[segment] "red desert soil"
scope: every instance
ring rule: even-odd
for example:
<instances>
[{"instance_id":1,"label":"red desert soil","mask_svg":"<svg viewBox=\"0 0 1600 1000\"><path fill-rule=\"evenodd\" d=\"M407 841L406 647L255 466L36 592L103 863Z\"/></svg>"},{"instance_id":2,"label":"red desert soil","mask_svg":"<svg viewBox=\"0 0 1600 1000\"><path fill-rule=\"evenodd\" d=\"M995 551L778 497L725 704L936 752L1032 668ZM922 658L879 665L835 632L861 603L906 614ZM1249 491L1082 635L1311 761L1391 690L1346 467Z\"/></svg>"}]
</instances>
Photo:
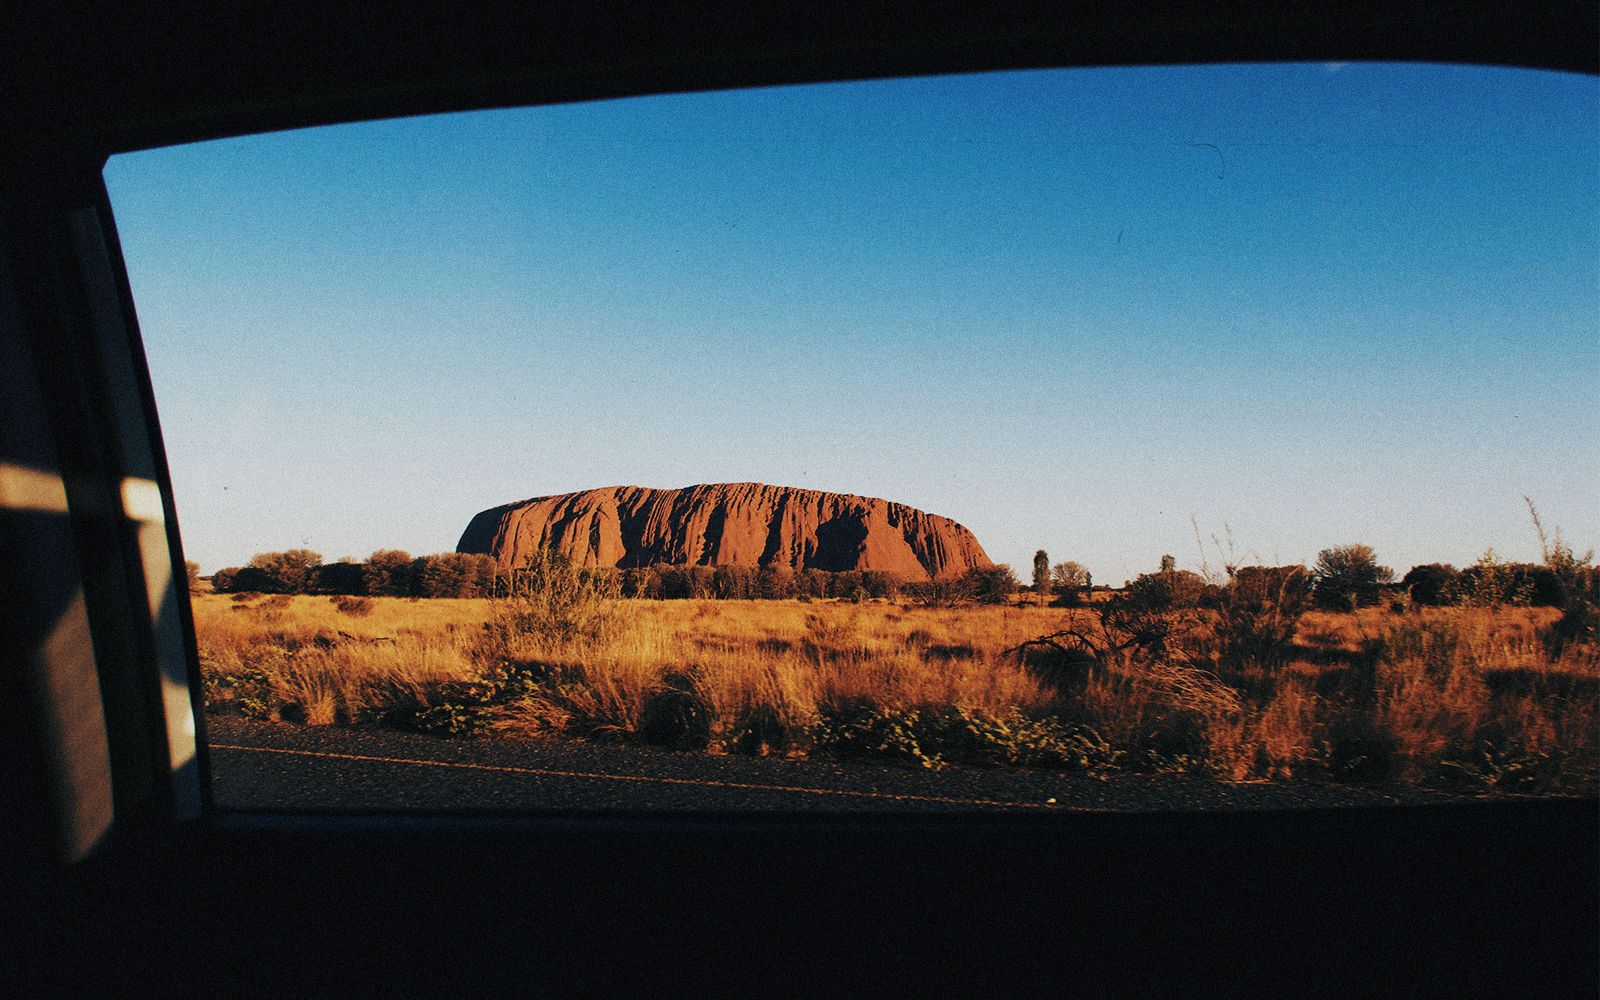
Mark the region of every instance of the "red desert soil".
<instances>
[{"instance_id":1,"label":"red desert soil","mask_svg":"<svg viewBox=\"0 0 1600 1000\"><path fill-rule=\"evenodd\" d=\"M946 578L992 564L971 531L951 519L881 499L751 483L733 483L659 489L623 486L535 498L483 511L472 519L457 546L459 552L491 554L504 569L522 565L538 550L553 549L579 566L709 565L777 566L800 570L880 570L910 579Z\"/></svg>"}]
</instances>

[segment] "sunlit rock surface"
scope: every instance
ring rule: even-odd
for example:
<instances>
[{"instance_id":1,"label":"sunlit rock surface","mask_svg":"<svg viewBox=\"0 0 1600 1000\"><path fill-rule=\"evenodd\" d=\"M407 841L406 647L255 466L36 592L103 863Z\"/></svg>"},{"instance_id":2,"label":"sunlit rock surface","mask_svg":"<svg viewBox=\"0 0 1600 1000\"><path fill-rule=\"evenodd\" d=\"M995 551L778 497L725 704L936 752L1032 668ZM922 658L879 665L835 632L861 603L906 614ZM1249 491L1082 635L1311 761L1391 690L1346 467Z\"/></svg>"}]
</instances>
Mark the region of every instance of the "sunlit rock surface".
<instances>
[{"instance_id":1,"label":"sunlit rock surface","mask_svg":"<svg viewBox=\"0 0 1600 1000\"><path fill-rule=\"evenodd\" d=\"M880 570L910 579L945 578L992 564L971 531L950 519L882 499L752 483L696 485L680 489L614 487L529 499L484 511L473 518L457 546L458 551L491 554L504 569L523 565L539 550L552 549L580 566L709 565L782 566L797 570Z\"/></svg>"}]
</instances>

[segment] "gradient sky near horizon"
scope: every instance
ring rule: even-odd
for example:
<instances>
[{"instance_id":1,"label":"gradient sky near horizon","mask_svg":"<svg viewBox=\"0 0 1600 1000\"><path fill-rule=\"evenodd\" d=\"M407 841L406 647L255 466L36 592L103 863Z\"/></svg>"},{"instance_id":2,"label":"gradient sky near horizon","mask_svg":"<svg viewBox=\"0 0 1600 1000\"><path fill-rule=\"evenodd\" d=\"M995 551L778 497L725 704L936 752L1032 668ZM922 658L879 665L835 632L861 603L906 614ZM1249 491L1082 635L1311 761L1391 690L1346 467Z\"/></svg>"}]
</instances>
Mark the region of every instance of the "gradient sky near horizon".
<instances>
[{"instance_id":1,"label":"gradient sky near horizon","mask_svg":"<svg viewBox=\"0 0 1600 1000\"><path fill-rule=\"evenodd\" d=\"M148 352L187 552L208 572L266 550L308 545L330 560L392 546L419 553L451 550L474 512L520 498L602 486L754 481L883 497L955 518L1024 577L1036 547L1113 583L1155 567L1164 552L1197 567L1196 535L1230 535L1243 562L1309 562L1327 545L1365 541L1387 565L1539 555L1523 495L1580 550L1600 539L1600 82L1571 74L1466 67L1352 64L1058 70L780 88L458 114L305 130L118 155L105 170Z\"/></svg>"}]
</instances>

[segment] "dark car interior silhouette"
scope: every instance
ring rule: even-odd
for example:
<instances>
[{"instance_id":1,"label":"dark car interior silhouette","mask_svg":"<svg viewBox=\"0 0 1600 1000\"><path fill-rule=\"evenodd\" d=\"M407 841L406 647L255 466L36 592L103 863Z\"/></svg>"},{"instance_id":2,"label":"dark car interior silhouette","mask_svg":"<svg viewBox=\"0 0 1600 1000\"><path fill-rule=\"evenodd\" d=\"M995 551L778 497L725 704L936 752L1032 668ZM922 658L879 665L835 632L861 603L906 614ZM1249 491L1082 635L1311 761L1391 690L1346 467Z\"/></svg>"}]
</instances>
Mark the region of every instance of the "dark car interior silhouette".
<instances>
[{"instance_id":1,"label":"dark car interior silhouette","mask_svg":"<svg viewBox=\"0 0 1600 1000\"><path fill-rule=\"evenodd\" d=\"M1590 74L1600 71L1597 4L1260 3L1091 5L1008 3L629 4L469 2L416 9L340 2L173 4L22 0L0 11L0 103L6 124L0 173L0 642L6 676L0 886L10 921L0 949L0 981L7 996L642 995L1105 994L1594 995L1600 914L1597 815L1592 801L1504 801L1377 810L1043 816L521 815L230 814L211 805L178 523L128 281L101 173L108 155L169 144L382 117L718 88L1035 67L1270 61L1382 60L1460 62Z\"/></svg>"}]
</instances>

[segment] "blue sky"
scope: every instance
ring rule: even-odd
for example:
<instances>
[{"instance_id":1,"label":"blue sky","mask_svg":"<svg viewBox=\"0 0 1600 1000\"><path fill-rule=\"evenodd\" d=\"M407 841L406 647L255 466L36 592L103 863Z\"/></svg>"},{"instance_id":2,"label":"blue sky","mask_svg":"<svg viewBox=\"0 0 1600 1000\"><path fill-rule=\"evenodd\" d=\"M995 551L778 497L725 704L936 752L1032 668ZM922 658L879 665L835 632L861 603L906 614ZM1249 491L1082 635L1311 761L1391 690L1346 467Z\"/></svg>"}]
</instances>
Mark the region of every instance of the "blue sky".
<instances>
[{"instance_id":1,"label":"blue sky","mask_svg":"<svg viewBox=\"0 0 1600 1000\"><path fill-rule=\"evenodd\" d=\"M366 123L169 148L115 157L105 169L156 387L187 553L209 571L265 550L308 544L330 559L386 547L448 551L477 510L524 497L609 485L757 481L886 497L955 518L973 529L992 557L1024 569L1039 546L1113 583L1155 566L1164 552L1197 563L1192 516L1208 536L1228 528L1246 561L1307 562L1328 545L1361 540L1399 571L1417 562L1538 555L1522 494L1582 549L1600 537L1600 84L1590 77L1485 68L1349 64L1080 70L994 74L661 97Z\"/></svg>"}]
</instances>

